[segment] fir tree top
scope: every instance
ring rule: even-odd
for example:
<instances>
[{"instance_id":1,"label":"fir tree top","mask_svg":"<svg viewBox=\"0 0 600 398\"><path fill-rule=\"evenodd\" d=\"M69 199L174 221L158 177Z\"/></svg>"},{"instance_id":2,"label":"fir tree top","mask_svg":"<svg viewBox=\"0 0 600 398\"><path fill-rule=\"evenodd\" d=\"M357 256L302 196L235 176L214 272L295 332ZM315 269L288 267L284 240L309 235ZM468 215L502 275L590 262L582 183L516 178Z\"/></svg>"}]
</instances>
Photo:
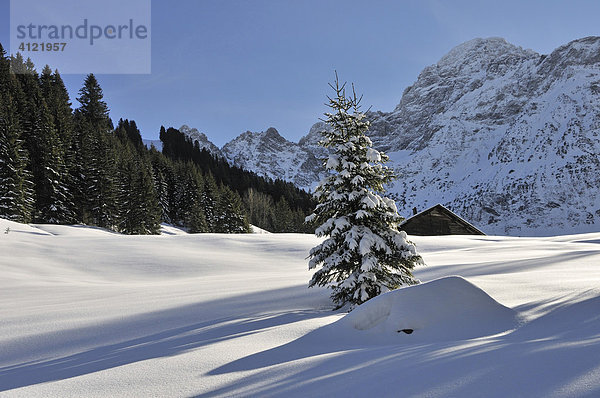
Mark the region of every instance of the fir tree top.
<instances>
[{"instance_id":1,"label":"fir tree top","mask_svg":"<svg viewBox=\"0 0 600 398\"><path fill-rule=\"evenodd\" d=\"M112 123L109 117L109 109L107 105L103 100L103 92L97 80L93 74L88 74L82 87L79 92L79 96L77 99L81 105L77 110L77 114L82 117L84 121L88 123L91 127L100 131L107 131L112 129Z\"/></svg>"}]
</instances>

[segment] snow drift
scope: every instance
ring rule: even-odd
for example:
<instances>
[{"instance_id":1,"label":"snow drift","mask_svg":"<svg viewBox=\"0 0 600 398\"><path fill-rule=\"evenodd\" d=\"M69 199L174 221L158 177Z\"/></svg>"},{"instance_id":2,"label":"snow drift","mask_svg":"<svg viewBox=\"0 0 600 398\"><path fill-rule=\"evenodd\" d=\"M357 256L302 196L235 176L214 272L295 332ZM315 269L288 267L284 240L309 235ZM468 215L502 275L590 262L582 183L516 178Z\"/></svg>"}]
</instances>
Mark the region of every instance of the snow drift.
<instances>
[{"instance_id":1,"label":"snow drift","mask_svg":"<svg viewBox=\"0 0 600 398\"><path fill-rule=\"evenodd\" d=\"M407 344L418 342L467 339L497 334L515 328L518 322L516 312L500 304L481 289L461 277L451 276L426 283L395 290L377 297L359 306L343 318L332 325L330 333L339 336L351 333L355 338L368 342L378 342L382 344L398 343Z\"/></svg>"}]
</instances>

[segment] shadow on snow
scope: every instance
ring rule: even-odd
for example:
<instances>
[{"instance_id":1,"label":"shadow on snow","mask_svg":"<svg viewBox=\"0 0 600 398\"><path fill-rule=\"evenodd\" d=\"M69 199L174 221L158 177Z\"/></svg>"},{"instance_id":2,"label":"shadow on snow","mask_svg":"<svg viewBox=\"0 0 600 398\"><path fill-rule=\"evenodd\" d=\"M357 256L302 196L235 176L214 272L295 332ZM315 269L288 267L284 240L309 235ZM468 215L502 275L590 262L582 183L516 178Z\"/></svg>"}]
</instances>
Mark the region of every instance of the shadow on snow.
<instances>
[{"instance_id":1,"label":"shadow on snow","mask_svg":"<svg viewBox=\"0 0 600 398\"><path fill-rule=\"evenodd\" d=\"M225 299L184 306L137 316L92 327L80 328L24 338L12 342L13 349L3 350L2 363L11 365L0 367L0 392L36 384L71 378L149 359L175 355L215 343L258 333L267 329L312 318L332 315L331 308L288 310L298 306L299 296L306 296L306 285L242 295ZM40 346L29 345L27 341L42 342ZM62 355L56 353L72 352L74 346L79 352ZM23 358L37 358L24 362ZM199 319L205 319L200 322L188 323ZM256 308L261 308L261 312L256 314Z\"/></svg>"},{"instance_id":2,"label":"shadow on snow","mask_svg":"<svg viewBox=\"0 0 600 398\"><path fill-rule=\"evenodd\" d=\"M336 341L335 336L325 336L321 328L287 344L239 359L211 371L207 376L246 371L256 371L251 374L222 387L197 396L229 396L239 394L246 396L262 396L275 395L298 396L351 394L367 390L375 396L502 396L555 396L573 395L598 396L600 392L600 366L597 360L600 356L600 296L562 306L552 306L552 311L506 334L486 338L460 341L380 346L363 346Z\"/></svg>"}]
</instances>

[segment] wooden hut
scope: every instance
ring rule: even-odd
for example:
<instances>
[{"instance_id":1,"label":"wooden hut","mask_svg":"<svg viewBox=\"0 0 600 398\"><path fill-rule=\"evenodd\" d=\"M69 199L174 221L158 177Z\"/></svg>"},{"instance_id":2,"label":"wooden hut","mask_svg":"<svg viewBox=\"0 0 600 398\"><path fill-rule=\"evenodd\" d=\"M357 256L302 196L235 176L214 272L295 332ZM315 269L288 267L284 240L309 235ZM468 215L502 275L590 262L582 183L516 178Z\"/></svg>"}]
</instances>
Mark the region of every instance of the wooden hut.
<instances>
[{"instance_id":1,"label":"wooden hut","mask_svg":"<svg viewBox=\"0 0 600 398\"><path fill-rule=\"evenodd\" d=\"M399 227L400 230L404 230L409 235L427 236L446 235L485 235L483 232L448 209L440 204L438 204L430 208L414 215L403 222Z\"/></svg>"}]
</instances>

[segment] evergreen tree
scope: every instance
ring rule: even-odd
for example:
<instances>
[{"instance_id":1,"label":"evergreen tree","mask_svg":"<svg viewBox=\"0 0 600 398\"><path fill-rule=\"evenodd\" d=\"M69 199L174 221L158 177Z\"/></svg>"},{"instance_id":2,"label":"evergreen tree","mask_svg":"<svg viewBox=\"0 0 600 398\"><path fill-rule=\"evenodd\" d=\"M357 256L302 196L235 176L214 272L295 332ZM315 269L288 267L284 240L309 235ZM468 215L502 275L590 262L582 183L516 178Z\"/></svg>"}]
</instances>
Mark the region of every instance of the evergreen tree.
<instances>
[{"instance_id":1,"label":"evergreen tree","mask_svg":"<svg viewBox=\"0 0 600 398\"><path fill-rule=\"evenodd\" d=\"M151 168L147 165L140 165L137 176L136 187L137 197L139 201L139 205L135 208L140 214L140 224L138 228L138 234L160 234L161 218L162 212L158 201L151 174Z\"/></svg>"},{"instance_id":2,"label":"evergreen tree","mask_svg":"<svg viewBox=\"0 0 600 398\"><path fill-rule=\"evenodd\" d=\"M407 238L406 233L396 228L401 220L393 200L379 195L384 192L384 186L395 178L393 171L381 164L387 160L387 156L372 148L372 143L365 134L369 127L369 123L359 108L360 100L353 91L352 96L346 97L345 85L340 85L336 75L335 85L330 85L335 91L335 98L329 98L329 105L333 112L325 114L332 131L323 133L322 145L333 150L324 166L332 172L321 181L314 194L318 203L312 215L306 219L319 225L315 233L320 237L326 237L325 241L311 250L309 268L313 269L322 264L310 281L309 286L329 286L332 290L332 300L340 307L346 304L358 305L386 291L405 285L418 284L411 271L417 265L423 263L414 246Z\"/></svg>"},{"instance_id":3,"label":"evergreen tree","mask_svg":"<svg viewBox=\"0 0 600 398\"><path fill-rule=\"evenodd\" d=\"M129 142L138 152L143 152L145 148L143 142L140 132L134 120L129 121L128 119L120 119L117 126L116 132L117 136L121 141L123 143Z\"/></svg>"},{"instance_id":4,"label":"evergreen tree","mask_svg":"<svg viewBox=\"0 0 600 398\"><path fill-rule=\"evenodd\" d=\"M208 227L204 213L204 209L202 205L200 195L194 195L189 206L189 210L186 219L186 225L189 233L199 233L208 232Z\"/></svg>"},{"instance_id":5,"label":"evergreen tree","mask_svg":"<svg viewBox=\"0 0 600 398\"><path fill-rule=\"evenodd\" d=\"M184 226L192 233L208 231L202 200L204 181L201 175L191 162L175 162L173 177L168 177L168 190L167 190L169 206L168 216L173 224Z\"/></svg>"},{"instance_id":6,"label":"evergreen tree","mask_svg":"<svg viewBox=\"0 0 600 398\"><path fill-rule=\"evenodd\" d=\"M63 175L65 171L65 165L61 142L57 135L51 115L41 89L43 82L45 83L47 76L40 81L30 60L23 63L22 58L18 55L12 59L13 70L23 71L17 77L20 82L23 93L20 107L21 115L22 135L25 147L29 154L29 161L28 169L31 173L34 186L34 201L35 205L34 218L35 222L60 223L65 221L68 205L67 190L63 182Z\"/></svg>"},{"instance_id":7,"label":"evergreen tree","mask_svg":"<svg viewBox=\"0 0 600 398\"><path fill-rule=\"evenodd\" d=\"M163 156L152 146L149 153L152 171L152 177L158 202L161 210L161 220L167 223L171 223L173 222L170 216L171 199L170 188L173 184L173 171L171 163L167 158Z\"/></svg>"},{"instance_id":8,"label":"evergreen tree","mask_svg":"<svg viewBox=\"0 0 600 398\"><path fill-rule=\"evenodd\" d=\"M94 223L99 226L110 229L115 228L118 211L120 204L118 201L118 194L117 177L118 173L116 165L122 148L114 137L108 134L100 134L97 141L98 161L94 177L97 184L97 197L92 198L93 205L91 209L93 217Z\"/></svg>"},{"instance_id":9,"label":"evergreen tree","mask_svg":"<svg viewBox=\"0 0 600 398\"><path fill-rule=\"evenodd\" d=\"M190 233L210 232L210 230L205 213L205 209L203 203L205 181L200 172L192 163L187 163L186 172L184 180L185 183L184 196L181 201L183 205L181 210L183 217L183 223Z\"/></svg>"},{"instance_id":10,"label":"evergreen tree","mask_svg":"<svg viewBox=\"0 0 600 398\"><path fill-rule=\"evenodd\" d=\"M63 223L73 223L81 221L77 219L77 207L75 200L74 192L76 192L75 182L72 171L76 157L74 151L74 124L73 111L68 92L60 75L57 69L52 75L49 90L42 86L42 93L46 100L52 119L55 130L62 147L61 153L64 163L64 171L61 172L61 185L64 198L64 205L61 213L59 217Z\"/></svg>"},{"instance_id":11,"label":"evergreen tree","mask_svg":"<svg viewBox=\"0 0 600 398\"><path fill-rule=\"evenodd\" d=\"M241 199L237 193L225 185L220 186L218 198L218 218L219 220L216 227L216 232L227 233L250 233L250 227L246 217L243 212L243 205Z\"/></svg>"},{"instance_id":12,"label":"evergreen tree","mask_svg":"<svg viewBox=\"0 0 600 398\"><path fill-rule=\"evenodd\" d=\"M103 100L103 93L98 82L93 74L89 74L86 78L83 86L80 91L78 100L81 105L75 112L75 133L73 149L77 151L75 155L76 166L73 171L74 182L77 187L76 199L80 204L79 218L85 223L110 228L115 227L117 207L116 199L118 195L115 177L116 176L117 152L116 146L110 135L112 128L108 107Z\"/></svg>"},{"instance_id":13,"label":"evergreen tree","mask_svg":"<svg viewBox=\"0 0 600 398\"><path fill-rule=\"evenodd\" d=\"M151 175L151 167L140 157L135 154L130 146L123 146L119 157L118 178L118 231L127 234L158 234L160 230L161 213Z\"/></svg>"},{"instance_id":14,"label":"evergreen tree","mask_svg":"<svg viewBox=\"0 0 600 398\"><path fill-rule=\"evenodd\" d=\"M93 74L88 74L83 85L79 92L78 102L80 102L80 106L76 111L76 117L86 122L90 130L94 132L101 132L106 133L111 131L113 127L112 122L109 116L109 110L107 104L103 100L103 92L97 80Z\"/></svg>"},{"instance_id":15,"label":"evergreen tree","mask_svg":"<svg viewBox=\"0 0 600 398\"><path fill-rule=\"evenodd\" d=\"M273 232L286 232L294 230L293 219L293 214L291 209L288 203L283 196L277 202L274 209L273 216Z\"/></svg>"},{"instance_id":16,"label":"evergreen tree","mask_svg":"<svg viewBox=\"0 0 600 398\"><path fill-rule=\"evenodd\" d=\"M218 216L218 187L212 174L207 174L204 178L204 184L202 192L201 201L204 211L205 217L209 231L214 232L218 230L219 217Z\"/></svg>"},{"instance_id":17,"label":"evergreen tree","mask_svg":"<svg viewBox=\"0 0 600 398\"><path fill-rule=\"evenodd\" d=\"M18 121L12 104L5 105L6 100L0 93L0 216L15 221L25 223L30 221L33 208L33 191L30 176L26 169L27 161L27 153L22 147L22 143L19 138Z\"/></svg>"},{"instance_id":18,"label":"evergreen tree","mask_svg":"<svg viewBox=\"0 0 600 398\"><path fill-rule=\"evenodd\" d=\"M117 228L118 232L126 234L136 234L137 219L133 209L136 201L134 197L135 175L135 162L129 148L125 148L126 150L120 154L117 164L117 199L119 203L116 220Z\"/></svg>"},{"instance_id":19,"label":"evergreen tree","mask_svg":"<svg viewBox=\"0 0 600 398\"><path fill-rule=\"evenodd\" d=\"M186 177L188 170L188 165L182 162L174 162L174 177L172 183L169 187L169 217L172 223L174 224L183 226L185 217L184 211L186 207L185 201L187 197Z\"/></svg>"},{"instance_id":20,"label":"evergreen tree","mask_svg":"<svg viewBox=\"0 0 600 398\"><path fill-rule=\"evenodd\" d=\"M249 188L244 195L244 202L250 223L268 231L274 231L273 220L273 209L274 209L272 197L253 188Z\"/></svg>"},{"instance_id":21,"label":"evergreen tree","mask_svg":"<svg viewBox=\"0 0 600 398\"><path fill-rule=\"evenodd\" d=\"M66 153L71 143L74 127L73 112L68 92L57 69L53 74L47 65L42 72L41 81L40 83L42 92L48 106L56 132L62 144Z\"/></svg>"},{"instance_id":22,"label":"evergreen tree","mask_svg":"<svg viewBox=\"0 0 600 398\"><path fill-rule=\"evenodd\" d=\"M20 96L20 88L15 77L10 71L10 62L0 44L0 216L18 222L30 222L33 208L33 194L31 177L26 168L28 163L28 153L24 150L21 138L20 120L16 98Z\"/></svg>"}]
</instances>

